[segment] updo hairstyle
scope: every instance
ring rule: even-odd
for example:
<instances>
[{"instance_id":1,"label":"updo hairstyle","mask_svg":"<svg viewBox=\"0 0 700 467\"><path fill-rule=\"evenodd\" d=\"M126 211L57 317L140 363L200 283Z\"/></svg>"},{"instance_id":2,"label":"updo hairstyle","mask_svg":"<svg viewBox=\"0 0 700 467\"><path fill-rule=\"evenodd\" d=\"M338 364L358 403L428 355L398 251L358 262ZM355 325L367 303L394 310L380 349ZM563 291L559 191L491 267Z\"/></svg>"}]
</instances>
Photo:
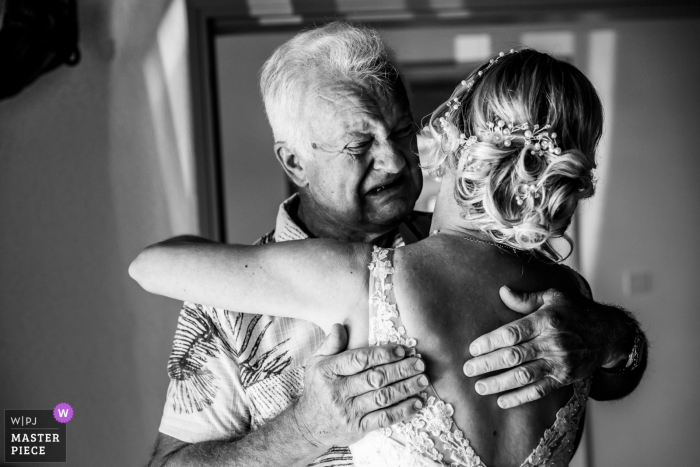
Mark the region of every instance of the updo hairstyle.
<instances>
[{"instance_id":1,"label":"updo hairstyle","mask_svg":"<svg viewBox=\"0 0 700 467\"><path fill-rule=\"evenodd\" d=\"M579 201L595 194L592 171L596 167L595 150L602 134L603 114L601 102L593 86L583 73L569 63L531 49L496 56L484 63L456 88L449 100L434 111L422 134L431 143L431 149L421 156L421 166L439 176L442 170L450 170L456 175L455 198L464 209L463 217L474 223L496 242L523 250L531 250L553 261L564 260L549 242L552 238L564 237L571 246L571 241L565 234ZM513 138L504 145L489 136L492 129L523 126L552 136L559 149L544 151L530 139L520 136L526 131L512 132Z\"/></svg>"}]
</instances>

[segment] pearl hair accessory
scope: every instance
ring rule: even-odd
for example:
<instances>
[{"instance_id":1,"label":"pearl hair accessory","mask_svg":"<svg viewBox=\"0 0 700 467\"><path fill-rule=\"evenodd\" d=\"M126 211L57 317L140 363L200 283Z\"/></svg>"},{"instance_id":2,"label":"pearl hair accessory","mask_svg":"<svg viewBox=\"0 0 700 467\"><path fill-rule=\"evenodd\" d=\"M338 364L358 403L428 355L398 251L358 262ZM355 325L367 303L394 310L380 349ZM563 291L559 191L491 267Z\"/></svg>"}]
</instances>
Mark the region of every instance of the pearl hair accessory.
<instances>
[{"instance_id":1,"label":"pearl hair accessory","mask_svg":"<svg viewBox=\"0 0 700 467\"><path fill-rule=\"evenodd\" d=\"M476 75L467 80L462 80L461 83L462 88L458 91L463 95L471 91L476 81L484 75L484 73L496 63L504 56L518 53L519 52L511 48L508 54L500 52L498 56L490 60L488 65L483 70L479 70ZM447 101L445 104L448 110L445 112L444 116L449 118L453 112L459 109L460 101L456 98Z\"/></svg>"},{"instance_id":2,"label":"pearl hair accessory","mask_svg":"<svg viewBox=\"0 0 700 467\"><path fill-rule=\"evenodd\" d=\"M486 128L478 128L476 132L478 136L473 135L468 137L463 133L459 133L456 126L446 118L442 117L438 121L442 130L442 134L446 139L446 148L453 153L459 151L461 157L466 157L466 170L470 172L480 172L484 167L484 163L474 164L473 157L469 153L473 145L478 141L487 142L499 148L510 148L515 143L519 143L533 155L543 158L546 164L549 159L560 155L562 151L559 147L556 140L557 136L556 132L548 132L550 125L539 126L535 124L531 129L528 123L516 124L512 121L507 124L501 119L495 122L488 122ZM539 184L524 182L517 186L516 204L523 205L529 198L540 199Z\"/></svg>"},{"instance_id":3,"label":"pearl hair accessory","mask_svg":"<svg viewBox=\"0 0 700 467\"><path fill-rule=\"evenodd\" d=\"M522 183L515 188L518 194L516 197L516 203L521 206L524 202L524 201L532 197L536 199L540 198L539 188L538 184L534 183L529 184L527 183Z\"/></svg>"},{"instance_id":4,"label":"pearl hair accessory","mask_svg":"<svg viewBox=\"0 0 700 467\"><path fill-rule=\"evenodd\" d=\"M515 140L522 143L525 148L529 148L530 154L544 158L546 163L549 157L559 156L561 151L556 142L557 134L554 132L548 133L549 125L540 126L535 124L531 130L526 122L516 126L513 121L507 125L502 119L495 122L487 122L488 129L481 128L476 131L484 142L489 142L499 148L510 148ZM539 199L540 195L539 190L540 186L536 183L522 183L516 187L516 203L521 206L526 200L532 198Z\"/></svg>"},{"instance_id":5,"label":"pearl hair accessory","mask_svg":"<svg viewBox=\"0 0 700 467\"><path fill-rule=\"evenodd\" d=\"M541 157L561 155L561 151L556 142L557 134L553 132L548 133L549 125L540 126L535 124L531 130L528 123L523 123L519 125L515 125L512 121L507 125L502 119L495 122L487 122L487 128L478 128L477 133L483 141L488 142L500 148L506 147L510 147L514 141L522 141L525 147L531 147L530 153Z\"/></svg>"},{"instance_id":6,"label":"pearl hair accessory","mask_svg":"<svg viewBox=\"0 0 700 467\"><path fill-rule=\"evenodd\" d=\"M451 152L458 151L467 157L467 163L471 164L472 158L468 153L472 145L478 141L487 142L499 148L510 148L514 142L520 142L524 147L529 148L530 154L545 158L561 155L561 150L556 142L557 134L553 132L547 132L551 125L540 126L535 124L531 130L528 123L516 124L512 121L506 125L504 119L496 122L488 122L486 128L477 128L477 136L471 135L468 139L464 133L458 133L456 126L442 116L439 120L443 136L447 138L447 148L453 148ZM467 169L471 171L478 170L480 165Z\"/></svg>"},{"instance_id":7,"label":"pearl hair accessory","mask_svg":"<svg viewBox=\"0 0 700 467\"><path fill-rule=\"evenodd\" d=\"M498 56L490 60L488 65L470 78L461 82L461 88L444 104L447 110L438 120L444 140L443 149L448 153L454 153L458 151L460 156L466 158L466 170L470 172L480 172L485 168L483 163L475 164L469 153L473 145L479 140L490 143L499 148L509 148L515 143L520 143L524 147L529 149L531 154L544 158L546 163L547 158L560 155L561 151L556 142L557 135L553 132L547 132L549 125L534 125L531 129L528 123L516 124L512 121L507 124L504 120L500 119L494 122L488 121L486 127L477 129L476 134L468 137L459 131L452 121L453 114L459 110L461 105L460 97L464 96L470 92L479 78L502 58L518 52L511 48L509 53L500 52ZM522 205L527 199L540 197L539 186L535 183L524 182L518 186L516 199L517 205Z\"/></svg>"},{"instance_id":8,"label":"pearl hair accessory","mask_svg":"<svg viewBox=\"0 0 700 467\"><path fill-rule=\"evenodd\" d=\"M490 60L486 66L468 79L461 81L461 85L444 105L446 110L437 120L442 138L441 148L444 156L458 153L460 158L466 162L465 166L466 172L479 173L489 164L482 161L476 163L470 153L472 146L479 141L489 143L501 149L510 148L515 144L519 147L523 147L533 155L542 158L544 163L548 166L549 161L563 152L557 143L557 133L549 132L550 124L542 126L536 124L531 127L528 123L517 124L513 121L507 123L502 119L487 122L485 127L477 128L476 134L468 137L465 133L461 133L452 120L454 115L461 107L462 99L472 91L477 81L493 66L502 58L518 52L511 48L509 53L500 52L498 56ZM537 181L524 181L516 187L516 203L521 206L529 199L539 199L541 186Z\"/></svg>"},{"instance_id":9,"label":"pearl hair accessory","mask_svg":"<svg viewBox=\"0 0 700 467\"><path fill-rule=\"evenodd\" d=\"M472 144L478 140L475 136L468 138L464 134L459 132L454 124L450 121L453 114L458 111L461 105L459 97L467 95L473 88L478 79L482 77L484 73L507 54L501 51L498 56L490 60L488 64L483 68L466 80L462 80L450 99L440 107L446 109L443 115L439 117L435 114L431 119L430 130L434 138L429 141L436 141L441 139L438 135L442 134L442 143L439 152L443 155L440 161L429 162L424 168L429 167L432 175L439 179L441 170L439 166L448 154L452 154L459 149L463 155L468 156L469 149ZM515 49L511 49L508 55L518 53ZM442 132L437 131L437 124L442 128Z\"/></svg>"}]
</instances>

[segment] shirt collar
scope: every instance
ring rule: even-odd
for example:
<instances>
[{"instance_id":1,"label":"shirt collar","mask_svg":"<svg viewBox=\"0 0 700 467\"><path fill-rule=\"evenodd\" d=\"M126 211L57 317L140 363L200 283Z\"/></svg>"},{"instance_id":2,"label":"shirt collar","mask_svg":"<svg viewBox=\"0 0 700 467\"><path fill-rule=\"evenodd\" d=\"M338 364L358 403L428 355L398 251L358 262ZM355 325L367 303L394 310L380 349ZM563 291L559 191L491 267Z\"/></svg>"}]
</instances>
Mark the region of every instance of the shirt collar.
<instances>
[{"instance_id":1,"label":"shirt collar","mask_svg":"<svg viewBox=\"0 0 700 467\"><path fill-rule=\"evenodd\" d=\"M300 198L297 192L287 199L280 205L277 216L275 232L274 236L276 242L295 240L301 240L309 238L309 235L300 227L295 222L289 212L298 208Z\"/></svg>"},{"instance_id":2,"label":"shirt collar","mask_svg":"<svg viewBox=\"0 0 700 467\"><path fill-rule=\"evenodd\" d=\"M309 238L309 235L300 227L296 223L293 219L290 213L297 209L299 204L300 199L297 192L287 199L280 205L277 216L275 232L274 236L276 242L295 240L301 240ZM405 244L401 236L398 232L392 242L392 248L402 247Z\"/></svg>"}]
</instances>

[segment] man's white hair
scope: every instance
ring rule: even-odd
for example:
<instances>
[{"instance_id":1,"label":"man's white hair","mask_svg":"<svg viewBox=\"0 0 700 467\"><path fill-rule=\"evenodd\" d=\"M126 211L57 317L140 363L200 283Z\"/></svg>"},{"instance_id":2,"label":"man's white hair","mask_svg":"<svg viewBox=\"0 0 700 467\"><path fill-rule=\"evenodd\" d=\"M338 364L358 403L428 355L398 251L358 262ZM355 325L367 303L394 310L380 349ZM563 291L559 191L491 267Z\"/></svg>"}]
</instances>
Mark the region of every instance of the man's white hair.
<instances>
[{"instance_id":1,"label":"man's white hair","mask_svg":"<svg viewBox=\"0 0 700 467\"><path fill-rule=\"evenodd\" d=\"M325 85L347 82L360 84L382 92L388 92L398 77L396 67L392 64L391 54L376 30L341 22L333 22L322 27L302 32L276 49L261 70L260 86L267 116L276 142L284 142L302 157L311 149L303 120L299 118L301 105L308 93Z\"/></svg>"}]
</instances>

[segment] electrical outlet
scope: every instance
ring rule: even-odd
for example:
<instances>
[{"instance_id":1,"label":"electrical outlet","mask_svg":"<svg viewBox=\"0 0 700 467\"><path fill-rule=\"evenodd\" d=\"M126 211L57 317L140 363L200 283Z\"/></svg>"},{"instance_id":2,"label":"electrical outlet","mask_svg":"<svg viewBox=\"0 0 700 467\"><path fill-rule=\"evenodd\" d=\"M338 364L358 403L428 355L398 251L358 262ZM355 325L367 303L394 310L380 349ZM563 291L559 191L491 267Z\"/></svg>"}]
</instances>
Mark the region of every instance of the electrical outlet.
<instances>
[{"instance_id":1,"label":"electrical outlet","mask_svg":"<svg viewBox=\"0 0 700 467\"><path fill-rule=\"evenodd\" d=\"M652 273L649 271L628 271L623 274L623 290L626 295L631 296L651 293L652 289Z\"/></svg>"}]
</instances>

